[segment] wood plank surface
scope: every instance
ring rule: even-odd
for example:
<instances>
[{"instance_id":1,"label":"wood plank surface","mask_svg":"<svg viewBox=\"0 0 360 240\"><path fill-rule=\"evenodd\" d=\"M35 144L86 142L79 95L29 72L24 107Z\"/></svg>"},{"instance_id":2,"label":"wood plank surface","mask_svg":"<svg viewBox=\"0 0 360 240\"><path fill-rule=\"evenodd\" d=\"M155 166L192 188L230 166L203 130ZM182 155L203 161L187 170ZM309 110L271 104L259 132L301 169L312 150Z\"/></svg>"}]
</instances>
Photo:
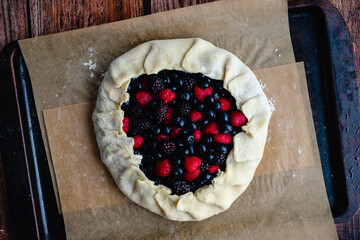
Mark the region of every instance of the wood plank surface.
<instances>
[{"instance_id":1,"label":"wood plank surface","mask_svg":"<svg viewBox=\"0 0 360 240\"><path fill-rule=\"evenodd\" d=\"M143 16L143 11L142 0L129 0L119 1L109 0L97 1L87 0L83 1L63 0L56 1L46 0L29 0L31 27L31 36L33 37L76 29L127 19L134 17Z\"/></svg>"},{"instance_id":2,"label":"wood plank surface","mask_svg":"<svg viewBox=\"0 0 360 240\"><path fill-rule=\"evenodd\" d=\"M15 40L22 39L29 37L28 24L27 4L27 0L2 0L0 3L0 50L8 43Z\"/></svg>"},{"instance_id":3,"label":"wood plank surface","mask_svg":"<svg viewBox=\"0 0 360 240\"><path fill-rule=\"evenodd\" d=\"M213 0L144 0L144 6L142 0L125 0L121 1L107 0L59 0L55 1L47 0L2 0L0 4L0 50L10 41L60 32L126 19L141 16L147 14L160 12L187 6L209 2ZM329 0L339 11L344 18L351 35L358 78L358 85L360 85L360 0ZM0 240L4 239L8 239L8 234L6 200L6 193L2 165L0 161ZM340 239L360 239L360 212L351 221L336 225ZM147 6L149 9L144 12Z\"/></svg>"}]
</instances>

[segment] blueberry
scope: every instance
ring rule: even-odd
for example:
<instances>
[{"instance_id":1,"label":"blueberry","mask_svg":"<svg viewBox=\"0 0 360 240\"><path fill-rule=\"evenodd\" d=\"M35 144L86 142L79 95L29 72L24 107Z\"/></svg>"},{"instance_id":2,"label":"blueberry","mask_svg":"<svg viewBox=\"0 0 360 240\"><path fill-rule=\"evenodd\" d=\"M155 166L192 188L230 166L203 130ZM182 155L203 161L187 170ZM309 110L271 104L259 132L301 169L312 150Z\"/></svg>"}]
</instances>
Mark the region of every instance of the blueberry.
<instances>
[{"instance_id":1,"label":"blueberry","mask_svg":"<svg viewBox=\"0 0 360 240\"><path fill-rule=\"evenodd\" d=\"M186 128L189 129L190 132L192 132L198 129L197 124L193 122L189 122L186 124Z\"/></svg>"},{"instance_id":2,"label":"blueberry","mask_svg":"<svg viewBox=\"0 0 360 240\"><path fill-rule=\"evenodd\" d=\"M228 149L226 145L222 144L218 144L216 147L216 152L220 153L218 154L223 154L227 153Z\"/></svg>"},{"instance_id":3,"label":"blueberry","mask_svg":"<svg viewBox=\"0 0 360 240\"><path fill-rule=\"evenodd\" d=\"M217 90L216 92L212 92L214 93L212 94L215 100L218 100L221 96Z\"/></svg>"},{"instance_id":4,"label":"blueberry","mask_svg":"<svg viewBox=\"0 0 360 240\"><path fill-rule=\"evenodd\" d=\"M177 103L176 99L168 103L168 106L171 107L175 107Z\"/></svg>"},{"instance_id":5,"label":"blueberry","mask_svg":"<svg viewBox=\"0 0 360 240\"><path fill-rule=\"evenodd\" d=\"M212 153L208 153L205 158L210 164L215 158L215 155Z\"/></svg>"},{"instance_id":6,"label":"blueberry","mask_svg":"<svg viewBox=\"0 0 360 240\"><path fill-rule=\"evenodd\" d=\"M238 133L237 132L234 128L231 132L231 135L234 136Z\"/></svg>"},{"instance_id":7,"label":"blueberry","mask_svg":"<svg viewBox=\"0 0 360 240\"><path fill-rule=\"evenodd\" d=\"M183 154L185 156L189 156L190 154L190 150L191 149L188 148L184 149Z\"/></svg>"},{"instance_id":8,"label":"blueberry","mask_svg":"<svg viewBox=\"0 0 360 240\"><path fill-rule=\"evenodd\" d=\"M183 170L179 167L177 167L175 168L173 173L175 177L181 177L183 173Z\"/></svg>"},{"instance_id":9,"label":"blueberry","mask_svg":"<svg viewBox=\"0 0 360 240\"><path fill-rule=\"evenodd\" d=\"M175 127L180 128L184 127L185 123L186 122L184 118L180 117L175 117L174 119L174 123Z\"/></svg>"},{"instance_id":10,"label":"blueberry","mask_svg":"<svg viewBox=\"0 0 360 240\"><path fill-rule=\"evenodd\" d=\"M161 160L163 156L160 152L156 152L154 155L154 159Z\"/></svg>"},{"instance_id":11,"label":"blueberry","mask_svg":"<svg viewBox=\"0 0 360 240\"><path fill-rule=\"evenodd\" d=\"M153 162L154 161L154 157L150 154L146 154L145 156L144 154L142 161L143 163L147 163L148 164Z\"/></svg>"},{"instance_id":12,"label":"blueberry","mask_svg":"<svg viewBox=\"0 0 360 240\"><path fill-rule=\"evenodd\" d=\"M154 165L149 165L145 168L147 169L147 173L152 174L153 174L155 169Z\"/></svg>"},{"instance_id":13,"label":"blueberry","mask_svg":"<svg viewBox=\"0 0 360 240\"><path fill-rule=\"evenodd\" d=\"M207 119L205 119L202 121L203 125L204 126L205 126L209 124L209 120Z\"/></svg>"},{"instance_id":14,"label":"blueberry","mask_svg":"<svg viewBox=\"0 0 360 240\"><path fill-rule=\"evenodd\" d=\"M194 135L190 134L192 135L188 135L186 139L189 144L193 144L195 142L195 138Z\"/></svg>"},{"instance_id":15,"label":"blueberry","mask_svg":"<svg viewBox=\"0 0 360 240\"><path fill-rule=\"evenodd\" d=\"M212 143L213 140L212 135L205 135L203 138L203 142L204 144L208 144Z\"/></svg>"},{"instance_id":16,"label":"blueberry","mask_svg":"<svg viewBox=\"0 0 360 240\"><path fill-rule=\"evenodd\" d=\"M180 99L182 99L184 101L189 101L191 97L189 92L183 92L182 94L181 92Z\"/></svg>"},{"instance_id":17,"label":"blueberry","mask_svg":"<svg viewBox=\"0 0 360 240\"><path fill-rule=\"evenodd\" d=\"M128 133L127 134L128 137L133 137L137 134L136 133L133 129L129 129Z\"/></svg>"},{"instance_id":18,"label":"blueberry","mask_svg":"<svg viewBox=\"0 0 360 240\"><path fill-rule=\"evenodd\" d=\"M172 130L170 126L168 125L164 125L163 127L162 125L161 132L164 133L166 135L170 135L170 134Z\"/></svg>"},{"instance_id":19,"label":"blueberry","mask_svg":"<svg viewBox=\"0 0 360 240\"><path fill-rule=\"evenodd\" d=\"M136 80L137 81L134 81L130 84L132 85L131 87L131 91L136 92L140 91L142 89L142 85L140 81Z\"/></svg>"},{"instance_id":20,"label":"blueberry","mask_svg":"<svg viewBox=\"0 0 360 240\"><path fill-rule=\"evenodd\" d=\"M233 126L229 123L225 123L221 125L221 130L225 133L231 133L233 130Z\"/></svg>"},{"instance_id":21,"label":"blueberry","mask_svg":"<svg viewBox=\"0 0 360 240\"><path fill-rule=\"evenodd\" d=\"M154 135L158 135L161 131L162 130L158 127L154 125L152 125L150 129L150 130L153 134Z\"/></svg>"},{"instance_id":22,"label":"blueberry","mask_svg":"<svg viewBox=\"0 0 360 240\"><path fill-rule=\"evenodd\" d=\"M212 174L208 173L207 173L205 174L201 177L201 179L200 184L203 185L208 184L212 178Z\"/></svg>"},{"instance_id":23,"label":"blueberry","mask_svg":"<svg viewBox=\"0 0 360 240\"><path fill-rule=\"evenodd\" d=\"M179 77L178 72L176 71L170 71L170 73L169 74L172 79L178 79Z\"/></svg>"},{"instance_id":24,"label":"blueberry","mask_svg":"<svg viewBox=\"0 0 360 240\"><path fill-rule=\"evenodd\" d=\"M192 105L196 105L198 102L199 101L195 98L192 98L190 101L190 102Z\"/></svg>"},{"instance_id":25,"label":"blueberry","mask_svg":"<svg viewBox=\"0 0 360 240\"><path fill-rule=\"evenodd\" d=\"M230 117L228 113L224 111L220 111L217 115L217 116L219 120L219 121L224 122L228 122L230 121Z\"/></svg>"},{"instance_id":26,"label":"blueberry","mask_svg":"<svg viewBox=\"0 0 360 240\"><path fill-rule=\"evenodd\" d=\"M195 154L194 147L192 144L191 145L190 144L188 148L190 153L192 155L194 155Z\"/></svg>"},{"instance_id":27,"label":"blueberry","mask_svg":"<svg viewBox=\"0 0 360 240\"><path fill-rule=\"evenodd\" d=\"M210 109L210 110L205 111L205 118L210 119L217 117L216 116L216 115L215 111Z\"/></svg>"},{"instance_id":28,"label":"blueberry","mask_svg":"<svg viewBox=\"0 0 360 240\"><path fill-rule=\"evenodd\" d=\"M180 166L182 161L182 159L181 158L177 158L174 160L173 161L174 166Z\"/></svg>"},{"instance_id":29,"label":"blueberry","mask_svg":"<svg viewBox=\"0 0 360 240\"><path fill-rule=\"evenodd\" d=\"M214 97L210 95L208 96L206 96L204 100L205 100L205 104L206 103L210 106L212 106L215 101Z\"/></svg>"},{"instance_id":30,"label":"blueberry","mask_svg":"<svg viewBox=\"0 0 360 240\"><path fill-rule=\"evenodd\" d=\"M121 107L122 110L126 112L128 109L129 111L130 105L130 101L126 101L128 102L124 102Z\"/></svg>"},{"instance_id":31,"label":"blueberry","mask_svg":"<svg viewBox=\"0 0 360 240\"><path fill-rule=\"evenodd\" d=\"M200 154L204 154L206 151L206 146L202 144L199 144L197 147L197 153Z\"/></svg>"},{"instance_id":32,"label":"blueberry","mask_svg":"<svg viewBox=\"0 0 360 240\"><path fill-rule=\"evenodd\" d=\"M194 110L201 112L202 112L205 106L203 103L199 102L195 105Z\"/></svg>"},{"instance_id":33,"label":"blueberry","mask_svg":"<svg viewBox=\"0 0 360 240\"><path fill-rule=\"evenodd\" d=\"M184 80L180 78L179 77L177 84L178 87L181 88L182 88L184 84Z\"/></svg>"},{"instance_id":34,"label":"blueberry","mask_svg":"<svg viewBox=\"0 0 360 240\"><path fill-rule=\"evenodd\" d=\"M207 82L203 82L201 83L200 84L200 88L204 89L209 87L209 83Z\"/></svg>"},{"instance_id":35,"label":"blueberry","mask_svg":"<svg viewBox=\"0 0 360 240\"><path fill-rule=\"evenodd\" d=\"M212 106L212 107L215 111L219 111L221 107L221 103L219 101L215 100L215 101Z\"/></svg>"},{"instance_id":36,"label":"blueberry","mask_svg":"<svg viewBox=\"0 0 360 240\"><path fill-rule=\"evenodd\" d=\"M177 148L180 149L184 148L185 146L185 145L182 141L178 141L177 144Z\"/></svg>"},{"instance_id":37,"label":"blueberry","mask_svg":"<svg viewBox=\"0 0 360 240\"><path fill-rule=\"evenodd\" d=\"M140 155L140 150L134 150L134 154L136 155Z\"/></svg>"},{"instance_id":38,"label":"blueberry","mask_svg":"<svg viewBox=\"0 0 360 240\"><path fill-rule=\"evenodd\" d=\"M177 86L171 86L170 88L172 92L176 92L177 90Z\"/></svg>"},{"instance_id":39,"label":"blueberry","mask_svg":"<svg viewBox=\"0 0 360 240\"><path fill-rule=\"evenodd\" d=\"M152 149L155 150L157 149L158 142L154 141L153 141L152 145Z\"/></svg>"}]
</instances>

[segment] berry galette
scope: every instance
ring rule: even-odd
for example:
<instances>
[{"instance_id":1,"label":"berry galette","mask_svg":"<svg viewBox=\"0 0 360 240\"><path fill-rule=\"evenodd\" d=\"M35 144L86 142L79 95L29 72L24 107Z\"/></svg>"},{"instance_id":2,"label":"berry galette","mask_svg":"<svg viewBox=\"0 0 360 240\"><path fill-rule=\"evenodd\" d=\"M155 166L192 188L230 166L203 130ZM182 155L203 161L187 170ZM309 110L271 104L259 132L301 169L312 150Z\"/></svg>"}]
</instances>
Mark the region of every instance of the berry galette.
<instances>
[{"instance_id":1,"label":"berry galette","mask_svg":"<svg viewBox=\"0 0 360 240\"><path fill-rule=\"evenodd\" d=\"M174 39L172 40L157 40L144 43L124 54L112 62L100 87L93 118L97 140L100 150L102 160L109 170L119 188L128 198L151 211L171 220L182 221L196 221L204 219L228 209L235 199L247 188L262 157L271 113L269 104L254 74L234 55L201 39Z\"/></svg>"}]
</instances>

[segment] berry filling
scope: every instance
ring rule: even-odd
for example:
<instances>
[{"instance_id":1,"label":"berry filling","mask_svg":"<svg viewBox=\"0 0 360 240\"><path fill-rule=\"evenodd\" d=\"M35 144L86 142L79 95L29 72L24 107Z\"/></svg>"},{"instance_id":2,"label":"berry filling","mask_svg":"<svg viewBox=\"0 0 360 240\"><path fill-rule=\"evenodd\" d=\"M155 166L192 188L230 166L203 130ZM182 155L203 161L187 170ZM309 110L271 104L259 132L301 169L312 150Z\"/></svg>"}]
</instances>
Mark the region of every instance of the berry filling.
<instances>
[{"instance_id":1,"label":"berry filling","mask_svg":"<svg viewBox=\"0 0 360 240\"><path fill-rule=\"evenodd\" d=\"M142 75L136 79L132 79L128 89L130 96L129 101L122 104L121 108L124 112L123 129L127 136L134 138L134 153L143 156L140 168L150 180L154 181L157 186L161 184L170 188L173 194L181 195L191 191L193 192L205 185L211 184L212 179L217 176L219 171L225 171L227 155L233 147L233 137L241 131L241 127L247 122L245 115L236 108L235 100L227 90L222 87L223 81L211 79L199 73L193 74L171 70L163 70L157 74L149 75Z\"/></svg>"}]
</instances>

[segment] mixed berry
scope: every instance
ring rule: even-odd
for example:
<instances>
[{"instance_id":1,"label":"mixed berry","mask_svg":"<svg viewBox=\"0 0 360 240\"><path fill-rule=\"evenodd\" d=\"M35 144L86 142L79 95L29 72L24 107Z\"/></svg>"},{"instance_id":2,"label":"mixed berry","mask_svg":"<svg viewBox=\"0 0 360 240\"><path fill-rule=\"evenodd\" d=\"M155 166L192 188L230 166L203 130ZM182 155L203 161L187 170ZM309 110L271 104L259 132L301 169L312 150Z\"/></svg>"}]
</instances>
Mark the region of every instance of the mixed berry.
<instances>
[{"instance_id":1,"label":"mixed berry","mask_svg":"<svg viewBox=\"0 0 360 240\"><path fill-rule=\"evenodd\" d=\"M247 121L245 115L236 108L235 100L227 90L222 87L223 82L209 78L199 73L193 74L171 70L163 70L157 74L149 75L144 75L132 80L128 88L130 98L128 102L123 103L121 107L125 114L123 122L123 131L130 137L134 137L134 153L143 155L140 168L150 180L154 181L157 185L161 184L170 188L174 194L180 195L190 191L194 192L199 188L210 183L217 174L219 170L224 171L226 166L226 158L233 145L233 138Z\"/></svg>"}]
</instances>

